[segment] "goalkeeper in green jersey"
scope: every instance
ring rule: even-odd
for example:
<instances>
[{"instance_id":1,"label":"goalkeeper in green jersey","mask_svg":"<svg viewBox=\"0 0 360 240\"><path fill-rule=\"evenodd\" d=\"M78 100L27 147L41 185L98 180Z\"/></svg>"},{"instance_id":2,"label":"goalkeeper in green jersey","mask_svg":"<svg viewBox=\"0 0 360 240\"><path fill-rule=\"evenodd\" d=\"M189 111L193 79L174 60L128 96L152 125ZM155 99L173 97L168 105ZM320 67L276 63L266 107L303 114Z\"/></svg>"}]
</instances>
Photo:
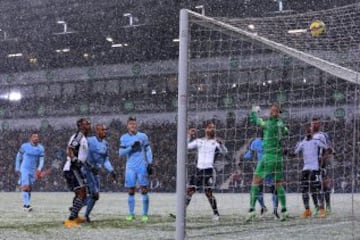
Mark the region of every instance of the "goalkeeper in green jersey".
<instances>
[{"instance_id":1,"label":"goalkeeper in green jersey","mask_svg":"<svg viewBox=\"0 0 360 240\"><path fill-rule=\"evenodd\" d=\"M283 151L281 141L282 137L288 133L288 129L284 124L280 117L281 111L279 104L274 103L270 108L270 118L265 121L257 116L260 107L254 107L250 113L250 122L259 126L264 130L263 147L264 154L263 159L257 166L252 180L250 198L250 208L247 221L254 219L256 215L255 210L255 205L259 192L259 187L262 183L264 178L269 175L273 177L277 194L282 207L281 214L281 220L285 220L289 217L286 208L286 202L285 191L282 185L283 177Z\"/></svg>"}]
</instances>

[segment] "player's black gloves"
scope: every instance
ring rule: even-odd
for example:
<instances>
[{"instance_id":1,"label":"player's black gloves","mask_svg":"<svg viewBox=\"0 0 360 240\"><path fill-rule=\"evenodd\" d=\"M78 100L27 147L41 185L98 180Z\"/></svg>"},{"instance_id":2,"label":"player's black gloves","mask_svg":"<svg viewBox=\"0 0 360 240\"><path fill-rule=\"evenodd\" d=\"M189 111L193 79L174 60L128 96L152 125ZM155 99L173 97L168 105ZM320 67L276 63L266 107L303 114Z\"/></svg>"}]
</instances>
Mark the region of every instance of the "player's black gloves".
<instances>
[{"instance_id":1,"label":"player's black gloves","mask_svg":"<svg viewBox=\"0 0 360 240\"><path fill-rule=\"evenodd\" d=\"M116 182L117 176L117 175L115 171L112 171L110 174L114 182L115 180Z\"/></svg>"},{"instance_id":2,"label":"player's black gloves","mask_svg":"<svg viewBox=\"0 0 360 240\"><path fill-rule=\"evenodd\" d=\"M82 163L77 157L73 157L75 158L71 159L71 166L75 167L76 168L81 168L82 167Z\"/></svg>"},{"instance_id":3,"label":"player's black gloves","mask_svg":"<svg viewBox=\"0 0 360 240\"><path fill-rule=\"evenodd\" d=\"M152 175L153 173L153 168L152 164L149 163L147 166L147 171L148 175Z\"/></svg>"},{"instance_id":4,"label":"player's black gloves","mask_svg":"<svg viewBox=\"0 0 360 240\"><path fill-rule=\"evenodd\" d=\"M98 175L99 169L94 165L86 161L85 160L85 165L94 175Z\"/></svg>"},{"instance_id":5,"label":"player's black gloves","mask_svg":"<svg viewBox=\"0 0 360 240\"><path fill-rule=\"evenodd\" d=\"M140 150L141 146L140 142L139 141L135 141L131 147L133 151L136 151Z\"/></svg>"}]
</instances>

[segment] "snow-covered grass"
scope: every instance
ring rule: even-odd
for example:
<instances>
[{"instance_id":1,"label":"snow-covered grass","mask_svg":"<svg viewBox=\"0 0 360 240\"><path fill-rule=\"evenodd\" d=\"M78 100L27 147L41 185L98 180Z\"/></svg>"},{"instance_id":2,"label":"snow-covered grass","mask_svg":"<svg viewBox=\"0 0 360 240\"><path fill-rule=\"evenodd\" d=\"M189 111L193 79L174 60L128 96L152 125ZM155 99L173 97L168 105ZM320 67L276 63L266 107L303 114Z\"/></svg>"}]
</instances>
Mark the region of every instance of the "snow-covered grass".
<instances>
[{"instance_id":1,"label":"snow-covered grass","mask_svg":"<svg viewBox=\"0 0 360 240\"><path fill-rule=\"evenodd\" d=\"M68 216L68 211L73 195L69 193L55 193L33 192L32 197L32 203L34 210L30 213L26 213L22 209L21 193L0 193L0 239L94 239L175 239L175 220L168 215L175 212L176 208L175 202L176 194L154 193L150 195L150 221L145 224L138 221L131 223L124 221L127 214L127 193L102 193L99 200L92 213L92 224L82 224L80 228L66 229L62 223ZM248 206L248 194L218 194L217 197L221 218L219 222L213 222L210 207L203 194L196 194L187 210L186 231L187 239L264 239L268 240L275 239L345 239L360 239L359 223L360 219L360 211L358 207L360 202L360 195L342 194L333 194L333 209L332 214L323 219L313 218L303 220L298 217L303 210L300 194L288 194L288 209L292 217L287 222L280 222L273 219L271 213L267 213L263 218L259 218L251 223L245 223ZM136 197L136 211L139 220L142 206L139 193ZM266 194L267 207L271 210L270 194Z\"/></svg>"}]
</instances>

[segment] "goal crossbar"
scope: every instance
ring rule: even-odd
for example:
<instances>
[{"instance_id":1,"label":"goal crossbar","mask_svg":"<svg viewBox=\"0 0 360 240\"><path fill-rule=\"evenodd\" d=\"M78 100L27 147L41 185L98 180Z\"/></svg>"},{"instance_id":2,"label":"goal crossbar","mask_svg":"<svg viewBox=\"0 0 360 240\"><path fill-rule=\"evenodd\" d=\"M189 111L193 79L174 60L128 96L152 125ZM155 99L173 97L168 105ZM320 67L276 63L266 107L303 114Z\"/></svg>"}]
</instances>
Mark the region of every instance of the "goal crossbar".
<instances>
[{"instance_id":1,"label":"goal crossbar","mask_svg":"<svg viewBox=\"0 0 360 240\"><path fill-rule=\"evenodd\" d=\"M255 33L249 32L227 23L210 17L199 14L190 10L187 10L188 14L193 18L197 19L196 24L209 28L214 28L224 33L232 36L236 36L240 38L246 38L263 44L274 50L276 50L289 56L293 57L332 75L344 80L357 84L360 84L360 76L359 72L353 70L328 61L305 52L289 47L285 45L268 39L264 37L260 36Z\"/></svg>"}]
</instances>

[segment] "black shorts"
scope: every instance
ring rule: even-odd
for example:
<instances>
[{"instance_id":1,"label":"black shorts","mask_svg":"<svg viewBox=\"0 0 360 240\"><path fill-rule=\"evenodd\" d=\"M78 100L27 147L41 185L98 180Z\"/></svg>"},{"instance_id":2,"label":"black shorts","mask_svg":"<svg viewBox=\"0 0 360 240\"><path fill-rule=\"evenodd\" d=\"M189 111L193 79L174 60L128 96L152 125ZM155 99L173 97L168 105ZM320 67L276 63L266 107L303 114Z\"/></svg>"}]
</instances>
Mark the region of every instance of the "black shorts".
<instances>
[{"instance_id":1,"label":"black shorts","mask_svg":"<svg viewBox=\"0 0 360 240\"><path fill-rule=\"evenodd\" d=\"M321 180L320 171L316 170L303 170L302 173L301 181L301 185L304 191L306 191L309 187L312 189L316 190L320 189L320 184Z\"/></svg>"},{"instance_id":2,"label":"black shorts","mask_svg":"<svg viewBox=\"0 0 360 240\"><path fill-rule=\"evenodd\" d=\"M190 187L196 187L213 188L215 184L214 174L214 170L211 168L207 168L209 169L197 169L195 175L190 177L190 184L189 182Z\"/></svg>"},{"instance_id":3,"label":"black shorts","mask_svg":"<svg viewBox=\"0 0 360 240\"><path fill-rule=\"evenodd\" d=\"M70 189L68 190L74 191L78 189L86 186L86 184L84 176L82 173L80 168L75 168L71 167L69 171L64 171L63 173L66 180L67 186Z\"/></svg>"},{"instance_id":4,"label":"black shorts","mask_svg":"<svg viewBox=\"0 0 360 240\"><path fill-rule=\"evenodd\" d=\"M325 168L322 168L320 172L322 180L323 179L325 179L330 177L329 172L328 174L328 170L325 166Z\"/></svg>"}]
</instances>

